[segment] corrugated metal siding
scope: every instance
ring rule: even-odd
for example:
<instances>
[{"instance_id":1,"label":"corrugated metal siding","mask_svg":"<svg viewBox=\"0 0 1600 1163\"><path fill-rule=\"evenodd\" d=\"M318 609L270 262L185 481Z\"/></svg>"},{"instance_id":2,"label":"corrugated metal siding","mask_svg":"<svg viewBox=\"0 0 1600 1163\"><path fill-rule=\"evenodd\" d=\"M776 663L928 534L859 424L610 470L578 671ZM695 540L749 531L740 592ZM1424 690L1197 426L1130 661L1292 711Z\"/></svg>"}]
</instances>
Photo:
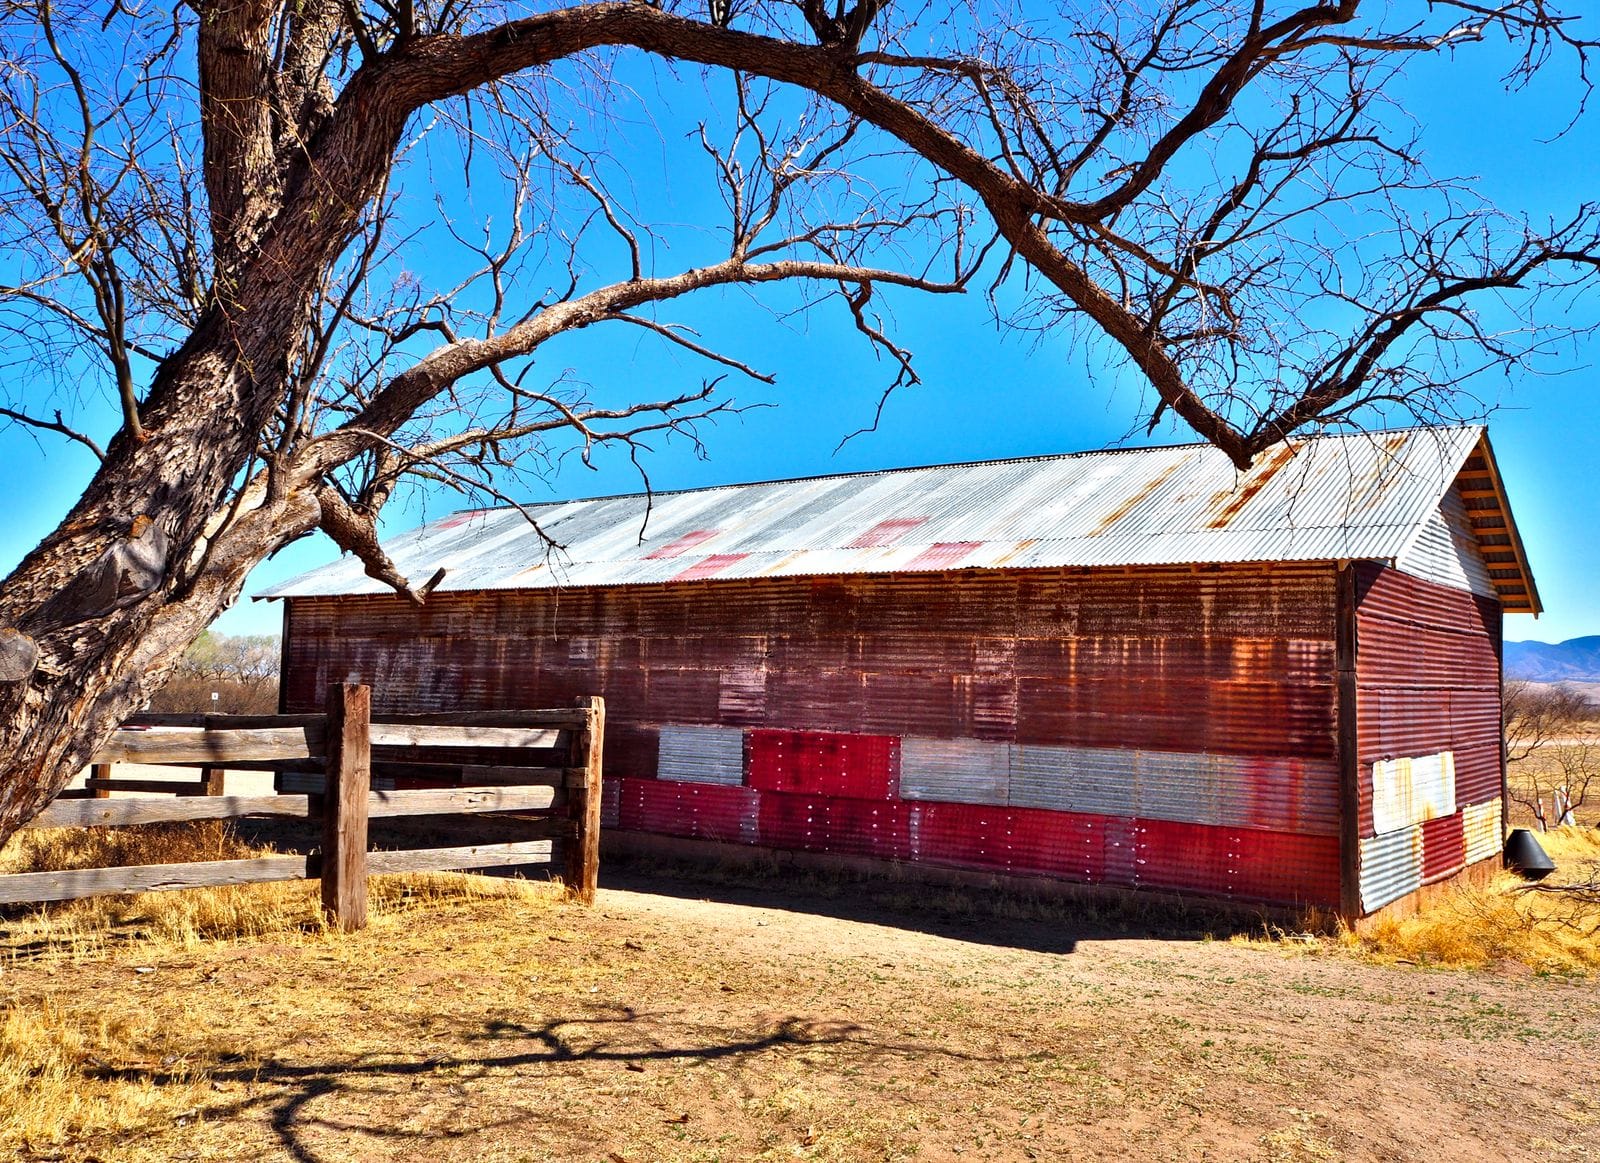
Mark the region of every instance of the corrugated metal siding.
<instances>
[{"instance_id":1,"label":"corrugated metal siding","mask_svg":"<svg viewBox=\"0 0 1600 1163\"><path fill-rule=\"evenodd\" d=\"M1334 569L1321 565L1088 573L961 573L577 590L434 595L421 611L392 598L293 601L285 692L291 709L315 709L329 677L375 679L379 709L410 710L562 705L580 694L601 693L608 701L607 775L621 778L615 813L621 827L814 851L832 851L1139 885L1135 814L1185 813L1238 837L1226 891L1261 898L1242 869L1283 830L1324 837L1336 828L1333 680ZM732 786L741 749L748 788Z\"/></svg>"},{"instance_id":2,"label":"corrugated metal siding","mask_svg":"<svg viewBox=\"0 0 1600 1163\"><path fill-rule=\"evenodd\" d=\"M382 710L454 709L560 705L583 693L601 693L608 701L607 761L618 774L645 777L658 769L654 724L763 727L1097 748L1143 749L1263 757L1333 759L1333 570L1322 565L1200 572L1172 569L1125 574L963 574L724 583L550 593L435 594L421 610L394 598L302 599L291 602L286 698L296 711L320 706L326 683L355 675L373 684ZM737 707L729 705L730 675L738 688Z\"/></svg>"},{"instance_id":3,"label":"corrugated metal siding","mask_svg":"<svg viewBox=\"0 0 1600 1163\"><path fill-rule=\"evenodd\" d=\"M1465 506L1457 488L1452 487L1445 495L1435 513L1423 524L1412 545L1396 562L1398 569L1427 581L1494 599L1498 596L1489 568L1485 563Z\"/></svg>"},{"instance_id":4,"label":"corrugated metal siding","mask_svg":"<svg viewBox=\"0 0 1600 1163\"><path fill-rule=\"evenodd\" d=\"M1500 734L1499 661L1501 645L1501 612L1497 601L1428 582L1371 563L1357 565L1357 623L1358 751L1362 777L1360 781L1361 836L1375 835L1372 774L1375 762L1451 751L1455 761L1455 807L1486 802L1500 795Z\"/></svg>"},{"instance_id":5,"label":"corrugated metal siding","mask_svg":"<svg viewBox=\"0 0 1600 1163\"><path fill-rule=\"evenodd\" d=\"M1493 857L1499 856L1502 850L1502 801L1498 797L1490 802L1465 806L1463 810L1464 860L1469 865Z\"/></svg>"},{"instance_id":6,"label":"corrugated metal siding","mask_svg":"<svg viewBox=\"0 0 1600 1163\"><path fill-rule=\"evenodd\" d=\"M759 841L758 793L751 789L709 784L636 779L623 779L621 783L618 827L629 830L638 830L701 839L750 844Z\"/></svg>"},{"instance_id":7,"label":"corrugated metal siding","mask_svg":"<svg viewBox=\"0 0 1600 1163\"><path fill-rule=\"evenodd\" d=\"M939 739L908 736L902 742L901 793L906 799L1004 806L1007 802L1010 782L1010 746L969 739Z\"/></svg>"},{"instance_id":8,"label":"corrugated metal siding","mask_svg":"<svg viewBox=\"0 0 1600 1163\"><path fill-rule=\"evenodd\" d=\"M1423 883L1423 837L1421 825L1377 837L1362 840L1360 846L1360 893L1363 912L1369 913L1420 888Z\"/></svg>"},{"instance_id":9,"label":"corrugated metal siding","mask_svg":"<svg viewBox=\"0 0 1600 1163\"><path fill-rule=\"evenodd\" d=\"M1372 764L1370 779L1373 790L1373 826L1376 834L1383 834L1456 813L1457 800L1455 768L1453 752L1445 751L1430 755L1382 760Z\"/></svg>"},{"instance_id":10,"label":"corrugated metal siding","mask_svg":"<svg viewBox=\"0 0 1600 1163\"><path fill-rule=\"evenodd\" d=\"M1136 826L1135 884L1144 886L1204 893L1234 899L1336 907L1339 896L1338 837L1247 831L1173 822L1139 819Z\"/></svg>"},{"instance_id":11,"label":"corrugated metal siding","mask_svg":"<svg viewBox=\"0 0 1600 1163\"><path fill-rule=\"evenodd\" d=\"M748 784L753 787L784 792L862 799L891 799L899 795L900 739L892 736L857 735L834 732L757 729L748 732Z\"/></svg>"},{"instance_id":12,"label":"corrugated metal siding","mask_svg":"<svg viewBox=\"0 0 1600 1163\"><path fill-rule=\"evenodd\" d=\"M744 731L738 728L681 726L663 726L659 732L658 779L740 786L744 781Z\"/></svg>"},{"instance_id":13,"label":"corrugated metal siding","mask_svg":"<svg viewBox=\"0 0 1600 1163\"><path fill-rule=\"evenodd\" d=\"M437 592L657 584L677 579L872 574L949 568L1040 568L1236 562L1394 559L1412 543L1482 435L1481 428L1460 427L1318 437L1275 447L1242 474L1212 445L1129 450L884 472L529 506L537 531L514 509L453 515L383 543L401 573L420 578L447 569ZM267 596L327 596L383 592L352 557L268 590Z\"/></svg>"},{"instance_id":14,"label":"corrugated metal siding","mask_svg":"<svg viewBox=\"0 0 1600 1163\"><path fill-rule=\"evenodd\" d=\"M1422 873L1425 884L1437 881L1460 871L1466 864L1464 825L1462 812L1430 820L1421 824L1423 857Z\"/></svg>"}]
</instances>

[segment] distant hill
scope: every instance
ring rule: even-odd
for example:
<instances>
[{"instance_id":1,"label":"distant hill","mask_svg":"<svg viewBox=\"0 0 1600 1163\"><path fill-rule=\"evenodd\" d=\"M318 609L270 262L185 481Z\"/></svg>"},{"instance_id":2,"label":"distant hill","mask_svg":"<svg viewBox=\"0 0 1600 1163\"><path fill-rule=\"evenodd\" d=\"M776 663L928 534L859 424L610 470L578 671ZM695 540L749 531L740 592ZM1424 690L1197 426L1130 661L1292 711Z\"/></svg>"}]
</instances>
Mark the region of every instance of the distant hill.
<instances>
[{"instance_id":1,"label":"distant hill","mask_svg":"<svg viewBox=\"0 0 1600 1163\"><path fill-rule=\"evenodd\" d=\"M1509 642L1504 643L1504 670L1507 678L1544 682L1600 682L1600 636L1587 636L1553 644L1535 641Z\"/></svg>"}]
</instances>

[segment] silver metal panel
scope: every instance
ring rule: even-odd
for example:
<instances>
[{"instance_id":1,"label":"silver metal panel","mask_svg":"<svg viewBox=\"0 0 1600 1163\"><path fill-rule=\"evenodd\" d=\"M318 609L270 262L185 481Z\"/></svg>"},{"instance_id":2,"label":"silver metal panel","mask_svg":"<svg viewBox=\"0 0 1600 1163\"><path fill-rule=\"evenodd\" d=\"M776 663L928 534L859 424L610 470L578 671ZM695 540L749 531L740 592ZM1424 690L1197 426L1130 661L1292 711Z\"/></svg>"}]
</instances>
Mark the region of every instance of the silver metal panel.
<instances>
[{"instance_id":1,"label":"silver metal panel","mask_svg":"<svg viewBox=\"0 0 1600 1163\"><path fill-rule=\"evenodd\" d=\"M1212 756L1202 754L1147 751L1134 752L1136 765L1135 816L1214 825L1222 822L1218 802L1219 794Z\"/></svg>"},{"instance_id":2,"label":"silver metal panel","mask_svg":"<svg viewBox=\"0 0 1600 1163\"><path fill-rule=\"evenodd\" d=\"M744 753L744 733L743 729L712 726L664 726L659 731L658 779L735 786L743 783Z\"/></svg>"},{"instance_id":3,"label":"silver metal panel","mask_svg":"<svg viewBox=\"0 0 1600 1163\"><path fill-rule=\"evenodd\" d=\"M1423 877L1421 826L1417 826L1361 841L1359 882L1363 913L1369 913L1420 888Z\"/></svg>"},{"instance_id":4,"label":"silver metal panel","mask_svg":"<svg viewBox=\"0 0 1600 1163\"><path fill-rule=\"evenodd\" d=\"M1337 771L1334 763L1296 759L1094 748L1018 745L1013 752L1010 804L1017 806L1322 835L1338 835Z\"/></svg>"},{"instance_id":5,"label":"silver metal panel","mask_svg":"<svg viewBox=\"0 0 1600 1163\"><path fill-rule=\"evenodd\" d=\"M900 792L902 799L994 805L1006 805L1010 780L1010 745L969 739L954 740L907 736L901 743Z\"/></svg>"},{"instance_id":6,"label":"silver metal panel","mask_svg":"<svg viewBox=\"0 0 1600 1163\"><path fill-rule=\"evenodd\" d=\"M1137 780L1137 753L1131 750L1022 745L1015 747L1010 803L1019 806L1127 817L1135 815Z\"/></svg>"},{"instance_id":7,"label":"silver metal panel","mask_svg":"<svg viewBox=\"0 0 1600 1163\"><path fill-rule=\"evenodd\" d=\"M454 514L383 543L402 574L421 581L443 566L442 591L665 583L683 576L726 578L874 573L943 568L937 544L973 543L961 559L962 568L1018 568L1397 558L1418 542L1429 522L1441 519L1441 501L1483 432L1476 426L1308 438L1267 451L1243 474L1211 445L1121 450L975 464L939 466L528 506L555 549L514 509ZM262 598L386 592L352 557L267 589ZM1450 535L1458 541L1465 527L1451 526Z\"/></svg>"}]
</instances>

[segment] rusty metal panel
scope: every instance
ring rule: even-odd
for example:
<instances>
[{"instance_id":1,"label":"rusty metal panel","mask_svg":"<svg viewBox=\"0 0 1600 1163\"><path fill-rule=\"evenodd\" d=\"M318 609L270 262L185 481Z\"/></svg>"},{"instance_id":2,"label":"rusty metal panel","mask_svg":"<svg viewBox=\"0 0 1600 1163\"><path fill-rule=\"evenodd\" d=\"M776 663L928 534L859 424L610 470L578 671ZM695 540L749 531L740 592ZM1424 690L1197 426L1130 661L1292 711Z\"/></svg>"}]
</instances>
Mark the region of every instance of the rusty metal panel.
<instances>
[{"instance_id":1,"label":"rusty metal panel","mask_svg":"<svg viewBox=\"0 0 1600 1163\"><path fill-rule=\"evenodd\" d=\"M895 737L826 732L813 732L760 729L748 733L747 783L753 787L791 793L863 799L892 799L898 795L900 740Z\"/></svg>"},{"instance_id":2,"label":"rusty metal panel","mask_svg":"<svg viewBox=\"0 0 1600 1163\"><path fill-rule=\"evenodd\" d=\"M1374 564L1357 565L1357 706L1359 763L1366 774L1378 763L1450 752L1454 759L1455 801L1438 803L1434 815L1450 814L1458 803L1482 802L1500 794L1500 684L1501 617L1498 602L1420 579ZM1360 833L1370 837L1381 827L1419 822L1421 814L1374 820L1373 784L1366 777L1360 781Z\"/></svg>"},{"instance_id":3,"label":"rusty metal panel","mask_svg":"<svg viewBox=\"0 0 1600 1163\"><path fill-rule=\"evenodd\" d=\"M661 728L657 777L662 780L732 785L742 784L744 771L744 730L737 728L668 725Z\"/></svg>"},{"instance_id":4,"label":"rusty metal panel","mask_svg":"<svg viewBox=\"0 0 1600 1163\"><path fill-rule=\"evenodd\" d=\"M678 578L744 578L888 573L949 568L1044 568L1235 562L1395 559L1410 548L1483 434L1479 427L1459 427L1313 437L1277 447L1242 474L1212 445L1126 450L870 473L528 506L538 530L513 508L455 514L383 543L400 572L414 577L447 570L436 593L652 585ZM266 590L262 597L296 597L383 592L351 558Z\"/></svg>"},{"instance_id":5,"label":"rusty metal panel","mask_svg":"<svg viewBox=\"0 0 1600 1163\"><path fill-rule=\"evenodd\" d=\"M1423 882L1423 852L1421 825L1361 840L1359 881L1362 910L1368 914L1420 888Z\"/></svg>"},{"instance_id":6,"label":"rusty metal panel","mask_svg":"<svg viewBox=\"0 0 1600 1163\"><path fill-rule=\"evenodd\" d=\"M1463 812L1464 862L1469 865L1500 855L1502 848L1502 800L1498 797L1486 803L1465 805Z\"/></svg>"},{"instance_id":7,"label":"rusty metal panel","mask_svg":"<svg viewBox=\"0 0 1600 1163\"><path fill-rule=\"evenodd\" d=\"M970 739L947 739L907 736L902 740L901 757L900 794L904 799L1003 806L1007 803L1010 780L1011 749L1007 744Z\"/></svg>"}]
</instances>

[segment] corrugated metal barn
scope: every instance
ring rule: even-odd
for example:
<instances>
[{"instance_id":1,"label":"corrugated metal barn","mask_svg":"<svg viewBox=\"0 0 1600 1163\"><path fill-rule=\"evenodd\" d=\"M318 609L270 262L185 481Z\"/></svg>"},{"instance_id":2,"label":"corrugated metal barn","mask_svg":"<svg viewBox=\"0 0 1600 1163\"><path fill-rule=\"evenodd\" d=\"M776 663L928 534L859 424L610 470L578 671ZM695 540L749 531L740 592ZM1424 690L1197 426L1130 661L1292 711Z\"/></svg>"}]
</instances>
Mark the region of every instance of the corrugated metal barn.
<instances>
[{"instance_id":1,"label":"corrugated metal barn","mask_svg":"<svg viewBox=\"0 0 1600 1163\"><path fill-rule=\"evenodd\" d=\"M557 705L591 692L607 699L607 824L626 831L1332 909L1363 916L1500 853L1503 826L1500 697L1501 613L1539 611L1537 594L1484 430L1454 427L1306 439L1271 451L1242 474L1209 445L1118 451L859 474L540 505L529 510L555 549L514 509L457 513L385 544L404 574L445 578L421 609L385 591L349 558L262 594L285 600L284 710L314 711L328 682L354 676L374 686L375 708L412 711Z\"/></svg>"}]
</instances>

